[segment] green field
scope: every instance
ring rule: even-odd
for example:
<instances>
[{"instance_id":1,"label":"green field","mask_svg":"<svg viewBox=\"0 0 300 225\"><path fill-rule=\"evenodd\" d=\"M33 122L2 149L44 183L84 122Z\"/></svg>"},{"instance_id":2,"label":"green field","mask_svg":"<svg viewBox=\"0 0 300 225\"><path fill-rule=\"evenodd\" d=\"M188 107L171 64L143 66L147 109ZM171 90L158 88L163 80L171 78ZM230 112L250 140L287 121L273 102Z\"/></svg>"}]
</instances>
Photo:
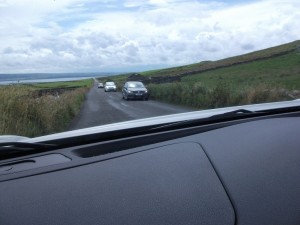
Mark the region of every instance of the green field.
<instances>
[{"instance_id":1,"label":"green field","mask_svg":"<svg viewBox=\"0 0 300 225\"><path fill-rule=\"evenodd\" d=\"M91 87L91 86L93 83L93 79L85 79L81 80L70 81L58 82L51 82L43 83L31 84L30 86L38 88L46 89L51 88L72 88L87 87Z\"/></svg>"},{"instance_id":2,"label":"green field","mask_svg":"<svg viewBox=\"0 0 300 225\"><path fill-rule=\"evenodd\" d=\"M218 69L184 77L182 79L183 82L201 82L207 86L212 87L221 82L226 82L226 83L236 87L253 86L260 84L264 84L288 89L300 89L300 56L294 52L285 55L279 56L273 58L236 65L231 67L223 68Z\"/></svg>"}]
</instances>

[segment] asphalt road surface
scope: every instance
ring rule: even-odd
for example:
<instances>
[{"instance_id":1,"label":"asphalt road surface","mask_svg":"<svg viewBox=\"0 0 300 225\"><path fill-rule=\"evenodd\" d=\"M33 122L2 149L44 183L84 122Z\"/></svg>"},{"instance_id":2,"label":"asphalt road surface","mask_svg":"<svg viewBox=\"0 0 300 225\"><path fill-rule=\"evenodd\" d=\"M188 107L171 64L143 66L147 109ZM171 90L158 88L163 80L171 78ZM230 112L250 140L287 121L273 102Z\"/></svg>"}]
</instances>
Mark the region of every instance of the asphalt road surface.
<instances>
[{"instance_id":1,"label":"asphalt road surface","mask_svg":"<svg viewBox=\"0 0 300 225\"><path fill-rule=\"evenodd\" d=\"M146 101L134 100L127 101L122 99L122 94L119 92L105 92L103 88L97 88L97 82L95 82L93 87L88 93L81 109L80 113L75 117L70 126L68 130L72 130L107 124L131 120L164 115L187 112L191 111L194 109L167 104L152 100L150 95L150 100Z\"/></svg>"}]
</instances>

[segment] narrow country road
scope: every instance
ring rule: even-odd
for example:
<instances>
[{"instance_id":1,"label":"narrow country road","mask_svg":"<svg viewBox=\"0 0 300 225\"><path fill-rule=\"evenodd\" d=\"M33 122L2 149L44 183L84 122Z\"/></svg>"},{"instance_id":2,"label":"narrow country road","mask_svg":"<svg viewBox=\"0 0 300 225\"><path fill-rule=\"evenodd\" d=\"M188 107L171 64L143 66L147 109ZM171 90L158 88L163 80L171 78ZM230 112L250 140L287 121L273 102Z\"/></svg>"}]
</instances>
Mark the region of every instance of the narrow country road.
<instances>
[{"instance_id":1,"label":"narrow country road","mask_svg":"<svg viewBox=\"0 0 300 225\"><path fill-rule=\"evenodd\" d=\"M192 111L192 109L172 105L151 100L151 95L149 101L140 101L138 100L126 101L122 99L122 94L119 92L105 92L103 88L97 88L97 82L95 81L92 89L87 93L85 102L84 102L80 112L74 119L71 124L68 130L72 130L107 124L112 123L144 118L156 116L167 115L176 113L180 113Z\"/></svg>"}]
</instances>

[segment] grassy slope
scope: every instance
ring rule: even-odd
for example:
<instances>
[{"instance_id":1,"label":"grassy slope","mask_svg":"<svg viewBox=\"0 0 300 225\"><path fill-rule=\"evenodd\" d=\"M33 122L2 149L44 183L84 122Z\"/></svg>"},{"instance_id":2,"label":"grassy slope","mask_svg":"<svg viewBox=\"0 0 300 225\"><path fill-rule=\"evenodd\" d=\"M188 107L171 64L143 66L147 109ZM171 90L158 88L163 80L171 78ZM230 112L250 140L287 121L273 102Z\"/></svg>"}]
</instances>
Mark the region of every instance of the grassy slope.
<instances>
[{"instance_id":1,"label":"grassy slope","mask_svg":"<svg viewBox=\"0 0 300 225\"><path fill-rule=\"evenodd\" d=\"M209 87L212 87L216 84L220 82L225 82L228 84L238 87L251 86L263 83L265 84L283 88L291 90L296 89L300 90L300 55L295 52L292 52L284 55L262 60L246 63L224 68L217 69L188 76L182 78L182 82L201 82Z\"/></svg>"},{"instance_id":2,"label":"grassy slope","mask_svg":"<svg viewBox=\"0 0 300 225\"><path fill-rule=\"evenodd\" d=\"M209 70L214 70L219 68L221 69L225 67L235 67L242 64L247 64L256 61L266 62L269 68L276 65L278 63L278 59L273 62L271 62L282 54L290 53L289 56L299 56L299 51L300 41L296 41L290 43L270 48L238 56L228 58L216 61L209 61L197 63L185 66L176 67L165 69L159 70L147 71L140 74L147 76L171 76L183 74L187 73L197 73L197 71L200 73ZM294 64L295 60L291 63ZM249 70L249 67L245 68Z\"/></svg>"}]
</instances>

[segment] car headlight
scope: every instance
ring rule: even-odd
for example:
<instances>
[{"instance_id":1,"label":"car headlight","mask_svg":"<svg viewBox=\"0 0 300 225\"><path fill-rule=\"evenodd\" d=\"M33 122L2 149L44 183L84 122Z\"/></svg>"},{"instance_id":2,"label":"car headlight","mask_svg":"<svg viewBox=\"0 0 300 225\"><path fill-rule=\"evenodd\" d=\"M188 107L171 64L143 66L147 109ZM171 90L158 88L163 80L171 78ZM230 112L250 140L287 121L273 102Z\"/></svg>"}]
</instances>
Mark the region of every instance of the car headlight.
<instances>
[{"instance_id":1,"label":"car headlight","mask_svg":"<svg viewBox=\"0 0 300 225\"><path fill-rule=\"evenodd\" d=\"M128 93L132 93L132 91L128 90Z\"/></svg>"},{"instance_id":2,"label":"car headlight","mask_svg":"<svg viewBox=\"0 0 300 225\"><path fill-rule=\"evenodd\" d=\"M145 93L149 92L147 91L149 90L145 90Z\"/></svg>"}]
</instances>

